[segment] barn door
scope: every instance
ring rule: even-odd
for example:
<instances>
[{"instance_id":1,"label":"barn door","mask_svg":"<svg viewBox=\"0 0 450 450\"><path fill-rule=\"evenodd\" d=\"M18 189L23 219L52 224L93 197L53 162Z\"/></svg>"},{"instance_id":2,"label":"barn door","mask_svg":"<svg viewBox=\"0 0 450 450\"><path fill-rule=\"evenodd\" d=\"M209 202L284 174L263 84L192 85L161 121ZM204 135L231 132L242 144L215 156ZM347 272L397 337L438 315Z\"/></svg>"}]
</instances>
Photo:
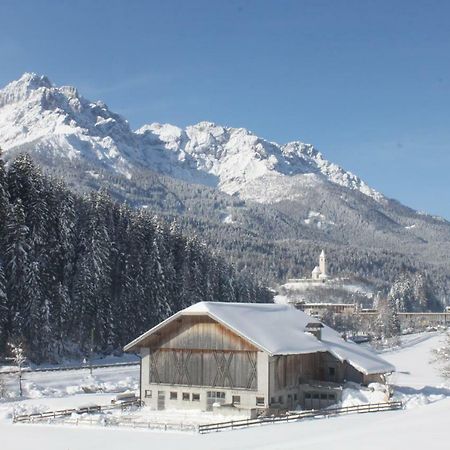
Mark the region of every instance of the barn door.
<instances>
[{"instance_id":1,"label":"barn door","mask_svg":"<svg viewBox=\"0 0 450 450\"><path fill-rule=\"evenodd\" d=\"M164 410L165 408L165 392L163 391L158 391L157 406L157 410Z\"/></svg>"},{"instance_id":2,"label":"barn door","mask_svg":"<svg viewBox=\"0 0 450 450\"><path fill-rule=\"evenodd\" d=\"M309 410L313 409L312 404L312 396L310 392L308 392L304 394L304 408L305 410Z\"/></svg>"},{"instance_id":3,"label":"barn door","mask_svg":"<svg viewBox=\"0 0 450 450\"><path fill-rule=\"evenodd\" d=\"M223 404L225 403L225 392L221 391L208 391L207 394L207 406L206 410L208 411L212 411L214 403L218 403Z\"/></svg>"}]
</instances>

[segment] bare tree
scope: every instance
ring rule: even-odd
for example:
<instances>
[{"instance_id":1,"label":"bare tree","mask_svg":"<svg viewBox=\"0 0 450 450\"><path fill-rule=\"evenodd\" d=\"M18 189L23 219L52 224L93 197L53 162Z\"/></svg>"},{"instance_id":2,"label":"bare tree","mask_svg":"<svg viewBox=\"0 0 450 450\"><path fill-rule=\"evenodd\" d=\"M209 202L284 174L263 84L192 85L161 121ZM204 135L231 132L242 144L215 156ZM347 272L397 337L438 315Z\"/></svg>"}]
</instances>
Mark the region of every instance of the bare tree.
<instances>
[{"instance_id":1,"label":"bare tree","mask_svg":"<svg viewBox=\"0 0 450 450\"><path fill-rule=\"evenodd\" d=\"M23 366L27 359L24 354L23 346L22 342L13 343L15 342L9 342L8 345L11 351L12 357L8 358L10 360L14 363L17 368L18 377L19 385L19 393L21 397L23 394L22 384L23 370Z\"/></svg>"}]
</instances>

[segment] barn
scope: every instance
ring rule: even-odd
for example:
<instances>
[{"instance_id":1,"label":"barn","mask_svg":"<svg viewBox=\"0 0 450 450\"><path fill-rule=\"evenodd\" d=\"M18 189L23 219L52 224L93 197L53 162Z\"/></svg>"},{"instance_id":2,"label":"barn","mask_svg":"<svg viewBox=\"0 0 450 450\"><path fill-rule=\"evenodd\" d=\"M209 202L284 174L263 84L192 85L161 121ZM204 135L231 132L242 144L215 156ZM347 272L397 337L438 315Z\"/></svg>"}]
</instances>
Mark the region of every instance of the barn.
<instances>
[{"instance_id":1,"label":"barn","mask_svg":"<svg viewBox=\"0 0 450 450\"><path fill-rule=\"evenodd\" d=\"M384 383L384 375L395 370L391 365L365 348L344 340L336 331L289 305L200 302L176 313L124 347L125 351L138 353L141 357L141 399L143 403L157 409L172 409L189 408L210 411L220 407L220 413L241 411L253 416L263 409L291 409L299 405L306 409L319 409L339 401L343 384L348 381L364 384L376 381Z\"/></svg>"}]
</instances>

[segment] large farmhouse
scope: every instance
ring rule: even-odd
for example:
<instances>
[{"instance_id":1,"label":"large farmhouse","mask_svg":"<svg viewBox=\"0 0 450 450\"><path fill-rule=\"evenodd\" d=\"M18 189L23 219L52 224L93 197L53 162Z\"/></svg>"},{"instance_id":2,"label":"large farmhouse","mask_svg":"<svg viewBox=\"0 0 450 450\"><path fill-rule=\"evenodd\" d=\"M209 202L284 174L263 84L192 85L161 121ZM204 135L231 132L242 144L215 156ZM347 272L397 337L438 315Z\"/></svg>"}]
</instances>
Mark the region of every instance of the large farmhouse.
<instances>
[{"instance_id":1,"label":"large farmhouse","mask_svg":"<svg viewBox=\"0 0 450 450\"><path fill-rule=\"evenodd\" d=\"M385 374L394 370L392 366L365 348L344 340L337 332L289 305L200 302L175 314L128 344L124 349L141 354L141 400L155 409L176 408L191 408L210 410L222 404L221 411L238 409L254 413L259 409L291 409L299 405L307 409L319 409L339 401L343 382L348 381L364 384L374 381L383 381Z\"/></svg>"}]
</instances>

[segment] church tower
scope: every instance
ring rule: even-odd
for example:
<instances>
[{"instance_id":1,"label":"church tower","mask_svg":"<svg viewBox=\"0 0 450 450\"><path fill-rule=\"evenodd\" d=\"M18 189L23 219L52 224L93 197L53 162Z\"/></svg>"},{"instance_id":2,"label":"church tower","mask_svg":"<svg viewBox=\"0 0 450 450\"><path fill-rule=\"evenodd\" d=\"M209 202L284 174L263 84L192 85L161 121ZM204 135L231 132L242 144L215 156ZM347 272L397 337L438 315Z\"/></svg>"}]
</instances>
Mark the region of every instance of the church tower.
<instances>
[{"instance_id":1,"label":"church tower","mask_svg":"<svg viewBox=\"0 0 450 450\"><path fill-rule=\"evenodd\" d=\"M327 278L328 276L327 271L326 256L324 250L322 250L319 259L319 266L321 278Z\"/></svg>"}]
</instances>

